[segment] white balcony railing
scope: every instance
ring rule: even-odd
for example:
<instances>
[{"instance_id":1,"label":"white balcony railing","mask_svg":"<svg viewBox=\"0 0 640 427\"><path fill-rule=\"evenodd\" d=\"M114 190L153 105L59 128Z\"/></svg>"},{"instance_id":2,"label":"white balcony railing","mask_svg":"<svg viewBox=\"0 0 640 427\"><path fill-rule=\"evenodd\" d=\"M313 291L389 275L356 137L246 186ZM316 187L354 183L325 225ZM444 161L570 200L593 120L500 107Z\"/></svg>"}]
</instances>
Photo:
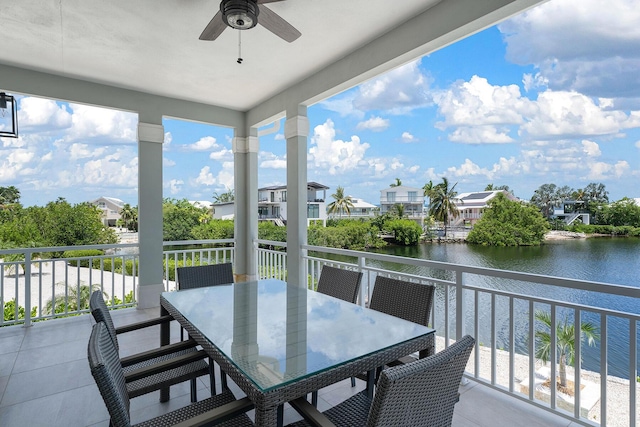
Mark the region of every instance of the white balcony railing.
<instances>
[{"instance_id":1,"label":"white balcony railing","mask_svg":"<svg viewBox=\"0 0 640 427\"><path fill-rule=\"evenodd\" d=\"M559 415L580 425L638 425L639 391L638 372L640 336L640 288L607 284L355 251L305 246L310 289L317 281L323 264L330 264L363 271L363 282L359 303L368 303L377 274L385 275L437 286L431 324L437 330L439 350L466 332L475 336L478 344L469 363L466 376L472 380ZM137 244L0 250L0 258L22 253L24 260L0 262L0 306L14 299L12 320L0 320L0 326L10 325L87 312L87 305L75 303L83 298L88 285L95 285L107 293L113 308L134 305L137 279ZM542 327L533 314L539 310L550 312L552 325L557 325L567 319L575 325L588 320L599 328L600 338L595 348L580 343L575 349L575 366L568 368L569 380L575 383L574 405L552 386L546 393L537 381L541 364L536 358L536 332ZM234 255L233 240L167 242L164 254L164 283L167 290L174 289L177 266L233 261ZM260 240L258 251L258 277L286 279L286 243ZM53 253L80 249L107 249L111 254L51 259ZM551 379L558 375L557 365L547 365ZM551 346L550 360L558 359L556 346ZM551 341L557 341L556 328L551 327ZM576 328L574 340L579 343L580 339ZM46 310L51 299L53 309ZM601 303L612 299L611 305ZM571 295L584 295L577 299Z\"/></svg>"},{"instance_id":2,"label":"white balcony railing","mask_svg":"<svg viewBox=\"0 0 640 427\"><path fill-rule=\"evenodd\" d=\"M640 335L640 288L569 279L370 253L321 247L305 246L310 288L317 282L323 264L331 264L364 272L359 304L367 304L378 274L436 286L436 296L430 324L437 330L439 350L467 332L477 338L477 346L467 368L466 377L535 406L557 414L580 425L611 425L638 426L640 380L638 376ZM537 310L550 312L552 325L550 332L552 342L557 342L556 326L566 319L573 324L589 321L597 325L600 336L595 348L582 343L575 346L575 361L584 361L568 368L568 380L574 383L575 395L571 399L550 386L547 392L539 379L543 370L548 369L550 379L559 375L557 364L548 364L545 368L536 358L536 332L544 327L534 318ZM271 277L269 272L281 272L280 266L286 265L286 254L273 249L259 249L260 277ZM575 302L570 296L575 291L594 303ZM612 298L616 299L611 307L598 306L598 302ZM557 346L551 346L550 360L558 360ZM575 328L574 342L580 343L579 328Z\"/></svg>"}]
</instances>

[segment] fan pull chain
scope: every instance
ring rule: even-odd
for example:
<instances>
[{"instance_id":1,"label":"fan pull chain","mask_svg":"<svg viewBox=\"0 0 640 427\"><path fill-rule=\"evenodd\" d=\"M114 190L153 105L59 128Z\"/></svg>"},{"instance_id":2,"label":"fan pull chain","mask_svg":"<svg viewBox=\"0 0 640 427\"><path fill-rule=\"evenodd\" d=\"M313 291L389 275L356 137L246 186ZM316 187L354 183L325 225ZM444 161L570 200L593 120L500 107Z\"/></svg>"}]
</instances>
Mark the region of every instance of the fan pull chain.
<instances>
[{"instance_id":1,"label":"fan pull chain","mask_svg":"<svg viewBox=\"0 0 640 427\"><path fill-rule=\"evenodd\" d=\"M241 35L242 31L240 30L238 30L239 39L238 44L238 52L239 50L237 62L238 64L242 64L243 60L241 52Z\"/></svg>"}]
</instances>

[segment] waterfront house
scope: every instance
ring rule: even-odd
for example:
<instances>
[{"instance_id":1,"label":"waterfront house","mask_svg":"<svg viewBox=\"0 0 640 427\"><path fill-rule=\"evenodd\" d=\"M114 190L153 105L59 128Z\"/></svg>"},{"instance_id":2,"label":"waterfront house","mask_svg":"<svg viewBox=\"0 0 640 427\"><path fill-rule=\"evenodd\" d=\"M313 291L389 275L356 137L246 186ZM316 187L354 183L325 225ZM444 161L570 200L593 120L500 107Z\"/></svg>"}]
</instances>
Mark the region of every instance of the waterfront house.
<instances>
[{"instance_id":1,"label":"waterfront house","mask_svg":"<svg viewBox=\"0 0 640 427\"><path fill-rule=\"evenodd\" d=\"M117 221L121 219L121 215L120 213L125 203L121 200L117 198L103 196L99 198L91 201L90 203L98 208L102 211L102 218L104 226L113 227L117 226Z\"/></svg>"},{"instance_id":2,"label":"waterfront house","mask_svg":"<svg viewBox=\"0 0 640 427\"><path fill-rule=\"evenodd\" d=\"M404 217L415 221L422 225L424 218L424 192L422 188L417 188L400 185L401 186L391 186L380 191L380 214L392 213L397 209L396 206L402 206Z\"/></svg>"},{"instance_id":3,"label":"waterfront house","mask_svg":"<svg viewBox=\"0 0 640 427\"><path fill-rule=\"evenodd\" d=\"M584 224L590 224L590 213L585 207L585 202L580 200L564 200L558 206L554 206L551 217L557 219L564 221L567 226L579 219Z\"/></svg>"},{"instance_id":4,"label":"waterfront house","mask_svg":"<svg viewBox=\"0 0 640 427\"><path fill-rule=\"evenodd\" d=\"M258 212L259 220L264 220L273 222L277 225L282 226L286 225L288 215L287 210L288 203L287 196L287 185L262 187L258 189ZM306 192L307 218L308 222L319 220L323 223L327 220L326 205L326 191L330 188L315 182L308 182ZM235 202L212 203L213 214L213 218L218 219L234 219Z\"/></svg>"},{"instance_id":5,"label":"waterfront house","mask_svg":"<svg viewBox=\"0 0 640 427\"><path fill-rule=\"evenodd\" d=\"M472 227L482 216L483 211L488 205L491 200L501 193L505 195L509 200L516 201L517 199L511 192L504 190L500 190L496 191L470 192L460 194L454 199L454 203L460 214L455 218L450 218L450 226L459 226Z\"/></svg>"},{"instance_id":6,"label":"waterfront house","mask_svg":"<svg viewBox=\"0 0 640 427\"><path fill-rule=\"evenodd\" d=\"M349 209L349 213L340 209L340 211L333 213L327 213L328 218L366 218L373 217L378 207L372 204L367 202L360 198L349 196L351 199L352 205Z\"/></svg>"}]
</instances>

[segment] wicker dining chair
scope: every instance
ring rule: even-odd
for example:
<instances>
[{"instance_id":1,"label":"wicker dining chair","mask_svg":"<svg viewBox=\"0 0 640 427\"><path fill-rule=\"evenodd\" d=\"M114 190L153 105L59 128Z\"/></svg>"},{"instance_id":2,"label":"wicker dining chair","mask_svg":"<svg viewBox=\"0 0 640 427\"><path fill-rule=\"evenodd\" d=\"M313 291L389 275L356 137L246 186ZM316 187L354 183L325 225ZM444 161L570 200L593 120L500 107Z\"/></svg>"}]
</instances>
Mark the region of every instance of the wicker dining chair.
<instances>
[{"instance_id":1,"label":"wicker dining chair","mask_svg":"<svg viewBox=\"0 0 640 427\"><path fill-rule=\"evenodd\" d=\"M303 398L297 399L289 403L306 419L289 425L288 427L304 427L309 425L307 420L324 422L323 426L334 426L356 427L360 426L377 427L412 427L416 426L445 427L451 426L455 403L459 400L458 389L471 352L475 344L475 339L467 335L446 349L432 356L403 365L389 368L383 370L378 381L375 394L372 400L367 397L366 392L361 392L323 413L320 412Z\"/></svg>"},{"instance_id":2,"label":"wicker dining chair","mask_svg":"<svg viewBox=\"0 0 640 427\"><path fill-rule=\"evenodd\" d=\"M369 308L422 325L428 326L429 319L432 308L435 289L435 286L422 284L389 278L377 275L369 304ZM387 366L395 366L415 360L410 356L401 360L390 362ZM426 357L434 354L436 348L429 348L422 350L419 354L420 358ZM355 386L355 381L352 377L351 382L352 387ZM365 379L365 375L359 375L358 378Z\"/></svg>"},{"instance_id":3,"label":"wicker dining chair","mask_svg":"<svg viewBox=\"0 0 640 427\"><path fill-rule=\"evenodd\" d=\"M125 378L115 343L111 337L105 322L98 322L93 326L88 345L88 357L90 369L105 403L111 419L110 425L116 427L131 427L129 395L125 386ZM226 390L219 394L201 401L135 425L143 427L179 426L183 427L199 425L212 425L205 422L212 422L220 418L225 421L221 425L225 426L254 427L245 412L253 408L253 404L246 398L237 401L230 391Z\"/></svg>"},{"instance_id":4,"label":"wicker dining chair","mask_svg":"<svg viewBox=\"0 0 640 427\"><path fill-rule=\"evenodd\" d=\"M197 401L196 378L205 375L210 373L209 364L204 360L207 356L205 352L196 348L197 343L193 340L187 340L128 356L120 359L124 372L128 397L131 398L139 396L186 381L191 379L191 402ZM92 315L97 323L103 322L114 344L114 349L119 350L117 335L157 325L173 320L171 316L164 316L130 324L116 328L104 299L101 291L94 291L90 298L90 307ZM159 366L166 369L158 369Z\"/></svg>"},{"instance_id":5,"label":"wicker dining chair","mask_svg":"<svg viewBox=\"0 0 640 427\"><path fill-rule=\"evenodd\" d=\"M227 284L234 282L233 272L231 263L222 263L217 264L183 267L177 268L177 286L178 290L190 289ZM216 390L214 363L210 357L209 361L211 380L211 386L212 390ZM221 386L224 390L228 387L226 374L220 368ZM181 339L183 339L183 330L181 327Z\"/></svg>"},{"instance_id":6,"label":"wicker dining chair","mask_svg":"<svg viewBox=\"0 0 640 427\"><path fill-rule=\"evenodd\" d=\"M317 288L317 292L332 296L349 302L356 303L363 274L355 271L337 268L332 266L324 265L319 278Z\"/></svg>"}]
</instances>

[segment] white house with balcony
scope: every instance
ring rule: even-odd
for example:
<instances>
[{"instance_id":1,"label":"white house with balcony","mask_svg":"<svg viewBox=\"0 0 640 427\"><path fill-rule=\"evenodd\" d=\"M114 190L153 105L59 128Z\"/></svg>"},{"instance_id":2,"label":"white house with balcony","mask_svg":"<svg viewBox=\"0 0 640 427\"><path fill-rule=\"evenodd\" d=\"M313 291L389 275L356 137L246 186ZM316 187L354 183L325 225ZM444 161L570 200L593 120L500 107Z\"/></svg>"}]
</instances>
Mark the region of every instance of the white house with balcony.
<instances>
[{"instance_id":1,"label":"white house with balcony","mask_svg":"<svg viewBox=\"0 0 640 427\"><path fill-rule=\"evenodd\" d=\"M286 226L287 218L287 186L270 186L258 189L258 214L259 220L265 220L272 221L277 225ZM326 191L330 188L315 182L307 182L307 217L308 223L315 220L321 220L324 224L327 218L326 205ZM216 203L212 204L212 214L214 219L234 219L235 202L228 202L226 203Z\"/></svg>"},{"instance_id":2,"label":"white house with balcony","mask_svg":"<svg viewBox=\"0 0 640 427\"><path fill-rule=\"evenodd\" d=\"M278 225L285 225L287 221L287 186L271 186L258 189L258 214L260 220L269 220L273 221ZM325 222L327 218L326 205L326 191L330 188L316 182L308 182L306 191L307 219L307 223L318 220Z\"/></svg>"},{"instance_id":3,"label":"white house with balcony","mask_svg":"<svg viewBox=\"0 0 640 427\"><path fill-rule=\"evenodd\" d=\"M417 221L421 226L424 219L423 207L424 205L424 192L422 188L402 186L391 187L381 190L380 201L380 214L392 212L396 209L395 205L402 205L405 217Z\"/></svg>"},{"instance_id":4,"label":"white house with balcony","mask_svg":"<svg viewBox=\"0 0 640 427\"><path fill-rule=\"evenodd\" d=\"M509 200L516 201L518 200L513 194L505 190L499 190L495 191L471 192L459 194L454 201L454 203L460 213L456 218L450 217L450 226L473 226L482 216L484 209L486 209L490 201L496 197L500 193L504 194Z\"/></svg>"},{"instance_id":5,"label":"white house with balcony","mask_svg":"<svg viewBox=\"0 0 640 427\"><path fill-rule=\"evenodd\" d=\"M111 197L102 196L102 197L89 202L93 205L102 210L102 220L104 225L110 227L114 227L117 225L117 221L122 218L120 213L125 203L125 202L119 199Z\"/></svg>"},{"instance_id":6,"label":"white house with balcony","mask_svg":"<svg viewBox=\"0 0 640 427\"><path fill-rule=\"evenodd\" d=\"M341 210L337 212L333 213L327 213L328 218L366 218L373 217L375 212L378 208L377 206L367 202L360 198L349 196L351 199L352 205L349 209L349 214L345 211Z\"/></svg>"}]
</instances>

